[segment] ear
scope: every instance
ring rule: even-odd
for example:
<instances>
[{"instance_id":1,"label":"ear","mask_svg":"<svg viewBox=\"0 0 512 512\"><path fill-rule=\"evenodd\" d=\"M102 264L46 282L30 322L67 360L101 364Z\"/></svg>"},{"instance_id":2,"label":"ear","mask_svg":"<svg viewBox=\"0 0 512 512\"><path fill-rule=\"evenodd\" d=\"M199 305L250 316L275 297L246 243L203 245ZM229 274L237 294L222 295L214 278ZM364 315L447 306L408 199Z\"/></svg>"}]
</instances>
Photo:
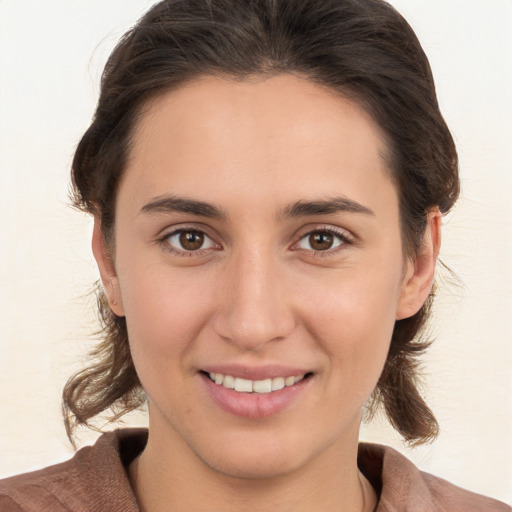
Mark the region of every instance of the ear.
<instances>
[{"instance_id":1,"label":"ear","mask_svg":"<svg viewBox=\"0 0 512 512\"><path fill-rule=\"evenodd\" d=\"M415 256L407 262L405 274L397 307L396 320L399 320L410 317L417 313L426 301L431 291L434 281L435 269L440 247L441 239L441 223L442 217L438 207L429 212L427 219L427 226L424 235L422 244Z\"/></svg>"},{"instance_id":2,"label":"ear","mask_svg":"<svg viewBox=\"0 0 512 512\"><path fill-rule=\"evenodd\" d=\"M92 250L99 269L101 279L109 304L111 311L116 315L121 317L125 315L119 286L119 282L116 273L113 259L105 241L101 225L101 220L98 216L94 216L94 226L92 240Z\"/></svg>"}]
</instances>

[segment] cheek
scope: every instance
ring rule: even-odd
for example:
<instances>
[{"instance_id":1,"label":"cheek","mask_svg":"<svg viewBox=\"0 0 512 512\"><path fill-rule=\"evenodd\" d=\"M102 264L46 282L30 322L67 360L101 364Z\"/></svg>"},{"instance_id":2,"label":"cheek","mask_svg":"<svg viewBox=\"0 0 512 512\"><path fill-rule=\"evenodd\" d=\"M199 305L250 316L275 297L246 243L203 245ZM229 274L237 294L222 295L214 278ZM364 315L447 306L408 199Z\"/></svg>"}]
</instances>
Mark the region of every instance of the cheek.
<instances>
[{"instance_id":1,"label":"cheek","mask_svg":"<svg viewBox=\"0 0 512 512\"><path fill-rule=\"evenodd\" d=\"M120 274L120 283L132 351L135 359L156 360L165 355L176 355L187 351L191 344L211 315L211 295L214 284L214 277L196 268L177 272L162 264L157 263L148 265L134 265Z\"/></svg>"},{"instance_id":2,"label":"cheek","mask_svg":"<svg viewBox=\"0 0 512 512\"><path fill-rule=\"evenodd\" d=\"M386 271L376 266L357 269L347 269L325 280L314 296L310 296L305 314L308 329L322 345L330 360L331 373L343 373L345 380L352 382L367 381L371 391L381 373L388 351L394 326L400 286L400 269L395 270L391 267L386 267Z\"/></svg>"}]
</instances>

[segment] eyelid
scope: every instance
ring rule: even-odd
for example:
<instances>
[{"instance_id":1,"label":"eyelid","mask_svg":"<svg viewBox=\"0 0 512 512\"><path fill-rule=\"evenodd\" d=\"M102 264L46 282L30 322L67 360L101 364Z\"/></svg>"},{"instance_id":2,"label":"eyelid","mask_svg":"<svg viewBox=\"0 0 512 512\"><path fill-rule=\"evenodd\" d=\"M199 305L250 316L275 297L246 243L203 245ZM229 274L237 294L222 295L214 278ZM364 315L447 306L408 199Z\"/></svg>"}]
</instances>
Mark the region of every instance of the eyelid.
<instances>
[{"instance_id":1,"label":"eyelid","mask_svg":"<svg viewBox=\"0 0 512 512\"><path fill-rule=\"evenodd\" d=\"M297 241L293 243L291 250L300 250L320 256L326 256L336 254L350 246L355 245L356 241L356 237L352 233L345 229L330 225L317 225L299 232L297 236ZM299 247L299 243L306 237L318 232L327 232L338 238L342 241L342 244L334 248L323 251L316 251L313 249L304 249Z\"/></svg>"},{"instance_id":2,"label":"eyelid","mask_svg":"<svg viewBox=\"0 0 512 512\"><path fill-rule=\"evenodd\" d=\"M172 225L168 225L159 231L156 235L157 238L163 238L168 237L177 232L182 231L190 230L191 231L197 231L203 233L211 238L217 238L212 229L208 226L199 222L184 222L178 223Z\"/></svg>"},{"instance_id":3,"label":"eyelid","mask_svg":"<svg viewBox=\"0 0 512 512\"><path fill-rule=\"evenodd\" d=\"M180 256L199 256L212 251L223 249L222 244L218 243L218 238L209 227L201 224L188 223L184 223L165 228L161 232L157 237L157 242L170 252ZM321 224L302 228L297 234L295 238L296 240L289 249L294 250L299 250L313 254L316 256L327 256L335 254L357 243L357 237L347 230L336 226L325 224ZM215 248L199 249L196 251L189 251L176 249L167 242L169 238L179 233L187 230L200 232L209 238L215 244ZM340 239L343 242L337 247L323 251L319 251L304 249L298 247L299 242L308 236L317 232L327 232Z\"/></svg>"},{"instance_id":4,"label":"eyelid","mask_svg":"<svg viewBox=\"0 0 512 512\"><path fill-rule=\"evenodd\" d=\"M166 250L178 256L200 256L213 250L218 250L222 248L221 244L217 241L217 237L211 234L211 229L205 226L196 224L180 224L169 227L161 231L161 234L157 235L157 243L163 247ZM213 243L215 247L211 248L201 249L194 251L181 250L174 247L168 242L169 238L178 234L187 231L196 232L201 233L210 239Z\"/></svg>"}]
</instances>

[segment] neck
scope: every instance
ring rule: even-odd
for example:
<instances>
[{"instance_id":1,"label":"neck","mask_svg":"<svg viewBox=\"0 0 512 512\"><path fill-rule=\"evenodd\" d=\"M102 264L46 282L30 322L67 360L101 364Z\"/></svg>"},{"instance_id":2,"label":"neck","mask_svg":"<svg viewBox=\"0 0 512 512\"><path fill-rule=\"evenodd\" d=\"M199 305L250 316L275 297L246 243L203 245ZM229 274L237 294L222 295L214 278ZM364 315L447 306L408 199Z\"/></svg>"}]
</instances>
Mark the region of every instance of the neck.
<instances>
[{"instance_id":1,"label":"neck","mask_svg":"<svg viewBox=\"0 0 512 512\"><path fill-rule=\"evenodd\" d=\"M233 511L245 511L258 512L271 510L275 512L290 511L353 511L369 512L375 509L377 499L374 490L357 468L357 437L348 450L344 443L337 442L302 467L288 473L268 478L242 478L221 473L210 467L193 454L187 445L174 439L162 442L157 429L150 429L147 446L140 456L129 467L129 476L142 512L157 512L170 510Z\"/></svg>"}]
</instances>

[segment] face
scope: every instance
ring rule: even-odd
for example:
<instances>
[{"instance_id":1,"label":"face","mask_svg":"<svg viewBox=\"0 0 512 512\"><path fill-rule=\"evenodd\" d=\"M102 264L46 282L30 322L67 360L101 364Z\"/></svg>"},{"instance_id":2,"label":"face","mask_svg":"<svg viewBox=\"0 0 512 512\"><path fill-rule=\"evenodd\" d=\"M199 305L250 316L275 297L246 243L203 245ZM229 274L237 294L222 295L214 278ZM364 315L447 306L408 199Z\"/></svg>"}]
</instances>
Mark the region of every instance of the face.
<instances>
[{"instance_id":1,"label":"face","mask_svg":"<svg viewBox=\"0 0 512 512\"><path fill-rule=\"evenodd\" d=\"M128 166L119 187L116 207L115 256L111 262L101 249L99 227L95 232L95 251L114 313L126 317L132 354L140 380L149 397L151 436L180 454L223 474L259 478L286 473L344 453L356 444L362 408L376 384L385 361L395 320L416 313L430 289L425 265L403 260L397 193L390 177L382 133L371 118L354 104L313 83L289 74L241 82L206 76L148 104L137 127Z\"/></svg>"}]
</instances>

